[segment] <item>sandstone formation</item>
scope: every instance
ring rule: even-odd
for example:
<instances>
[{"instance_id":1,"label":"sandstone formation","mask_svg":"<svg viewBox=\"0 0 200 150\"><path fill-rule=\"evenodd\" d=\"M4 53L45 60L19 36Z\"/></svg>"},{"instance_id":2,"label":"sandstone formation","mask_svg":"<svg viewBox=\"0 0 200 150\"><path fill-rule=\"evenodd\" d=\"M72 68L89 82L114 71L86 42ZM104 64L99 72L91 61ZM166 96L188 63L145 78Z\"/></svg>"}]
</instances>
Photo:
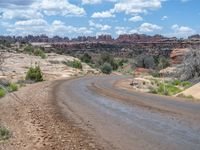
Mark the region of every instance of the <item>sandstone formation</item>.
<instances>
[{"instance_id":1,"label":"sandstone formation","mask_svg":"<svg viewBox=\"0 0 200 150\"><path fill-rule=\"evenodd\" d=\"M185 54L189 52L191 50L188 48L179 48L175 49L171 52L170 57L172 61L172 64L181 64L184 58Z\"/></svg>"}]
</instances>

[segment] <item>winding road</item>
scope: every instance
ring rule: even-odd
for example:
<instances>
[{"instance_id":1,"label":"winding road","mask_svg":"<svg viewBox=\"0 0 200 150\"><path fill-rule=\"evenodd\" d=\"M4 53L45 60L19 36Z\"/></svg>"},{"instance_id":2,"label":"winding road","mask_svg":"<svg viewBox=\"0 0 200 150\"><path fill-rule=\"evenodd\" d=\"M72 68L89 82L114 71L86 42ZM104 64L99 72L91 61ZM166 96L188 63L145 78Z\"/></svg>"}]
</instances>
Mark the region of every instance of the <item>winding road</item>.
<instances>
[{"instance_id":1,"label":"winding road","mask_svg":"<svg viewBox=\"0 0 200 150\"><path fill-rule=\"evenodd\" d=\"M200 150L200 103L194 103L176 98L160 96L144 93L132 92L116 87L115 83L120 80L126 78L121 76L100 76L98 77L92 76L76 78L75 79L58 81L59 83L54 87L55 97L59 108L66 117L72 118L77 124L79 126L89 133L104 149L109 150L185 150Z\"/></svg>"}]
</instances>

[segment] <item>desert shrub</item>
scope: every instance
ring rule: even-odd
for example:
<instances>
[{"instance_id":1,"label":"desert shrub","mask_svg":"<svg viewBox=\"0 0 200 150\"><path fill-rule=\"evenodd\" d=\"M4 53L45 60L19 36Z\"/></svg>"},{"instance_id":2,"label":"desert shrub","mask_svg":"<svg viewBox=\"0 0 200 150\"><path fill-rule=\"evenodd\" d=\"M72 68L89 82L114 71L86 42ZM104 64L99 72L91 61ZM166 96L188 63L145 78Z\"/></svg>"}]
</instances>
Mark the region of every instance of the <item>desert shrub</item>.
<instances>
[{"instance_id":1,"label":"desert shrub","mask_svg":"<svg viewBox=\"0 0 200 150\"><path fill-rule=\"evenodd\" d=\"M72 60L74 61L70 61L66 62L67 65L74 68L81 69L82 69L82 65L80 61L76 60Z\"/></svg>"},{"instance_id":2,"label":"desert shrub","mask_svg":"<svg viewBox=\"0 0 200 150\"><path fill-rule=\"evenodd\" d=\"M154 69L155 68L155 64L154 59L152 56L142 54L138 56L137 56L133 64L132 63L133 68L138 67L143 68Z\"/></svg>"},{"instance_id":3,"label":"desert shrub","mask_svg":"<svg viewBox=\"0 0 200 150\"><path fill-rule=\"evenodd\" d=\"M102 53L98 62L100 66L102 66L106 63L110 64L112 68L112 70L117 70L119 66L118 65L117 61L108 53L103 53L103 55Z\"/></svg>"},{"instance_id":4,"label":"desert shrub","mask_svg":"<svg viewBox=\"0 0 200 150\"><path fill-rule=\"evenodd\" d=\"M122 67L124 64L128 62L128 60L126 59L119 59L118 62L118 66Z\"/></svg>"},{"instance_id":5,"label":"desert shrub","mask_svg":"<svg viewBox=\"0 0 200 150\"><path fill-rule=\"evenodd\" d=\"M192 83L187 81L183 81L181 84L183 87L188 88L188 87L192 86Z\"/></svg>"},{"instance_id":6,"label":"desert shrub","mask_svg":"<svg viewBox=\"0 0 200 150\"><path fill-rule=\"evenodd\" d=\"M92 61L92 57L87 53L85 53L80 57L82 58L80 58L82 62L89 63L93 62Z\"/></svg>"},{"instance_id":7,"label":"desert shrub","mask_svg":"<svg viewBox=\"0 0 200 150\"><path fill-rule=\"evenodd\" d=\"M178 93L182 91L181 89L170 83L160 83L157 85L159 86L151 89L150 88L150 92L155 94L164 95L173 95Z\"/></svg>"},{"instance_id":8,"label":"desert shrub","mask_svg":"<svg viewBox=\"0 0 200 150\"><path fill-rule=\"evenodd\" d=\"M6 91L2 88L0 86L0 98L4 97L6 95Z\"/></svg>"},{"instance_id":9,"label":"desert shrub","mask_svg":"<svg viewBox=\"0 0 200 150\"><path fill-rule=\"evenodd\" d=\"M25 52L30 53L30 54L34 52L34 47L30 45L27 45L24 49Z\"/></svg>"},{"instance_id":10,"label":"desert shrub","mask_svg":"<svg viewBox=\"0 0 200 150\"><path fill-rule=\"evenodd\" d=\"M181 85L181 81L179 80L176 80L172 81L172 84L177 86L180 85Z\"/></svg>"},{"instance_id":11,"label":"desert shrub","mask_svg":"<svg viewBox=\"0 0 200 150\"><path fill-rule=\"evenodd\" d=\"M168 67L169 65L170 67L170 63L169 59L168 59L164 57L159 57L158 62L157 68L159 69L163 69Z\"/></svg>"},{"instance_id":12,"label":"desert shrub","mask_svg":"<svg viewBox=\"0 0 200 150\"><path fill-rule=\"evenodd\" d=\"M112 61L113 61L113 57L108 53L102 53L100 57L99 63L102 65L103 64L106 62L109 63Z\"/></svg>"},{"instance_id":13,"label":"desert shrub","mask_svg":"<svg viewBox=\"0 0 200 150\"><path fill-rule=\"evenodd\" d=\"M101 66L101 71L106 74L110 74L112 71L112 66L108 63L107 62L105 63Z\"/></svg>"},{"instance_id":14,"label":"desert shrub","mask_svg":"<svg viewBox=\"0 0 200 150\"><path fill-rule=\"evenodd\" d=\"M37 67L30 67L26 75L26 80L30 80L36 82L44 81L43 80L43 75L41 70L39 66L35 66Z\"/></svg>"},{"instance_id":15,"label":"desert shrub","mask_svg":"<svg viewBox=\"0 0 200 150\"><path fill-rule=\"evenodd\" d=\"M46 54L44 53L45 52L40 49L35 49L37 50L34 50L33 54L36 56L40 56L42 59L46 58Z\"/></svg>"},{"instance_id":16,"label":"desert shrub","mask_svg":"<svg viewBox=\"0 0 200 150\"><path fill-rule=\"evenodd\" d=\"M9 130L4 127L0 126L0 141L3 140L5 140L9 138L10 137L10 133Z\"/></svg>"},{"instance_id":17,"label":"desert shrub","mask_svg":"<svg viewBox=\"0 0 200 150\"><path fill-rule=\"evenodd\" d=\"M18 89L18 85L14 83L10 83L8 87L8 91L11 92L17 91Z\"/></svg>"},{"instance_id":18,"label":"desert shrub","mask_svg":"<svg viewBox=\"0 0 200 150\"><path fill-rule=\"evenodd\" d=\"M186 88L190 87L192 84L191 82L185 81L176 80L172 81L172 84L176 86L180 86Z\"/></svg>"},{"instance_id":19,"label":"desert shrub","mask_svg":"<svg viewBox=\"0 0 200 150\"><path fill-rule=\"evenodd\" d=\"M119 66L117 62L118 61L112 60L110 63L112 67L113 70L117 70Z\"/></svg>"}]
</instances>

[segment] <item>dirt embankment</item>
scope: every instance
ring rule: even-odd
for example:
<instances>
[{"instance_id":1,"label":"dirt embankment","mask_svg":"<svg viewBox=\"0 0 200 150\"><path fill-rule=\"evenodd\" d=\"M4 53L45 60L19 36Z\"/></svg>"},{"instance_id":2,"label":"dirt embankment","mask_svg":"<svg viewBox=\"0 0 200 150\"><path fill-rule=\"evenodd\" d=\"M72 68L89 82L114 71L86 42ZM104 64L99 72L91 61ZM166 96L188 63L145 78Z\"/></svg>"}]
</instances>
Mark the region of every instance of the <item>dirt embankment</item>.
<instances>
[{"instance_id":1,"label":"dirt embankment","mask_svg":"<svg viewBox=\"0 0 200 150\"><path fill-rule=\"evenodd\" d=\"M53 149L57 150L61 150L68 149L66 150L74 149L72 150L85 149L89 150L92 149L102 149L97 146L92 138L84 131L78 127L74 123L70 118L63 118L61 114L57 111L56 102L52 95L53 91L53 87L57 82L51 82L45 82L28 86L23 88L19 91L15 93L8 95L4 98L0 99L0 124L7 127L11 131L12 135L9 140L0 142L0 150L49 150Z\"/></svg>"}]
</instances>

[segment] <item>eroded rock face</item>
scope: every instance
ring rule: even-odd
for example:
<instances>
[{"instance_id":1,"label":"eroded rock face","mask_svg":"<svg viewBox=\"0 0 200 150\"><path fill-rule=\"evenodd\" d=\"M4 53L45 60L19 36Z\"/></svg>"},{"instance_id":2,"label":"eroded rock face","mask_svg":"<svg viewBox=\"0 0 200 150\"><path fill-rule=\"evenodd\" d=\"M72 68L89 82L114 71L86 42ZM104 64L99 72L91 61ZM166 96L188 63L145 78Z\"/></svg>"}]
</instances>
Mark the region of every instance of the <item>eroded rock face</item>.
<instances>
[{"instance_id":1,"label":"eroded rock face","mask_svg":"<svg viewBox=\"0 0 200 150\"><path fill-rule=\"evenodd\" d=\"M188 48L177 48L175 49L171 52L170 57L172 61L172 64L181 64L184 58L184 56L191 50Z\"/></svg>"}]
</instances>

